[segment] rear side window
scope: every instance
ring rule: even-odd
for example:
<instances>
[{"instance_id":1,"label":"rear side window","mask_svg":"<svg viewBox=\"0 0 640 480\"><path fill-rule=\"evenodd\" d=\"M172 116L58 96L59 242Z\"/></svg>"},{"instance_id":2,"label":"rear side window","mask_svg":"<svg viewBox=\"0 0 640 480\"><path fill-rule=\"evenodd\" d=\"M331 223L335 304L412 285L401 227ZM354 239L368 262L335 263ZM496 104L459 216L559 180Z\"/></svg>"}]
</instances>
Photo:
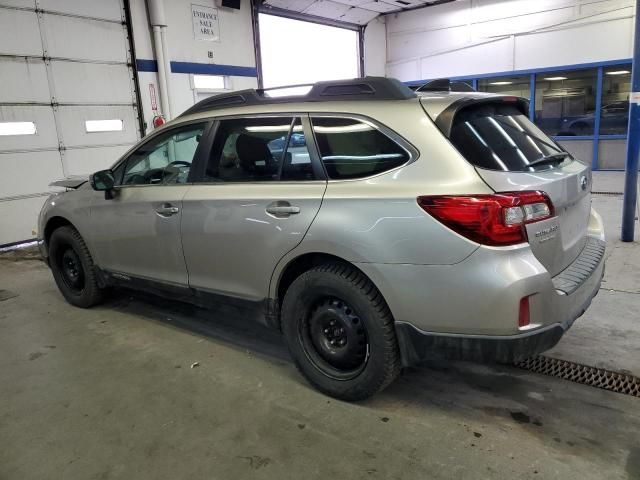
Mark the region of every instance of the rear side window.
<instances>
[{"instance_id":1,"label":"rear side window","mask_svg":"<svg viewBox=\"0 0 640 480\"><path fill-rule=\"evenodd\" d=\"M402 165L408 161L410 157L407 151L375 127L367 122L355 119L335 117L316 117L312 119L313 128L323 163L330 179L349 179L366 177L386 171Z\"/></svg>"},{"instance_id":2,"label":"rear side window","mask_svg":"<svg viewBox=\"0 0 640 480\"><path fill-rule=\"evenodd\" d=\"M551 156L566 155L566 160L571 160L564 150L536 126L514 106L496 103L467 107L456 115L451 129L450 140L462 155L473 165L485 169L504 171L539 171L553 168L553 163L544 163L530 167L532 162Z\"/></svg>"},{"instance_id":3,"label":"rear side window","mask_svg":"<svg viewBox=\"0 0 640 480\"><path fill-rule=\"evenodd\" d=\"M284 117L272 117L268 118L239 118L220 121L209 160L205 172L205 181L214 182L258 182L284 180L314 180L314 174L302 124L300 118Z\"/></svg>"}]
</instances>

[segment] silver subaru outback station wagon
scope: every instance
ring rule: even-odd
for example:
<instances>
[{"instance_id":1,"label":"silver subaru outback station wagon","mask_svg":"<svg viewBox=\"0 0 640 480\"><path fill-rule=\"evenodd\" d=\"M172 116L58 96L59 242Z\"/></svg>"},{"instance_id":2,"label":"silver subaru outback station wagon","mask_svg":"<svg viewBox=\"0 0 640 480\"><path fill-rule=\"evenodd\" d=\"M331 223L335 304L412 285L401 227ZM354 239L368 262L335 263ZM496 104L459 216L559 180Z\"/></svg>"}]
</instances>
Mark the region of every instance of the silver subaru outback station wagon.
<instances>
[{"instance_id":1,"label":"silver subaru outback station wagon","mask_svg":"<svg viewBox=\"0 0 640 480\"><path fill-rule=\"evenodd\" d=\"M346 400L363 400L389 385L404 366L414 365L436 351L449 357L486 361L513 362L552 348L598 293L603 273L605 244L601 217L591 208L591 171L529 121L526 99L461 91L446 80L427 85L415 92L394 79L368 77L354 80L315 83L305 95L285 96L269 90L247 90L207 98L143 139L110 168L85 179L70 179L53 183L68 189L47 200L39 218L39 244L62 294L70 304L87 308L100 302L110 285L141 289L201 305L230 304L283 333L296 366L315 387L329 395Z\"/></svg>"}]
</instances>

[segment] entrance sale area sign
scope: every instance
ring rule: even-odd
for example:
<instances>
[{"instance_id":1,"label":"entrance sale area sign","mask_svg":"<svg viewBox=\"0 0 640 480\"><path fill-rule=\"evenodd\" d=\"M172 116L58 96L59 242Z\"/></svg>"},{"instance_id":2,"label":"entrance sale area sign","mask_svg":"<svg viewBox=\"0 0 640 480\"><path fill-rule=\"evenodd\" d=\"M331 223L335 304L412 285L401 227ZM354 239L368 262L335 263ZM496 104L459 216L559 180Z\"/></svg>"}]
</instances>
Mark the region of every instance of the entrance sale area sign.
<instances>
[{"instance_id":1,"label":"entrance sale area sign","mask_svg":"<svg viewBox=\"0 0 640 480\"><path fill-rule=\"evenodd\" d=\"M215 8L191 4L194 38L198 40L219 41L220 37L218 15L218 10Z\"/></svg>"}]
</instances>

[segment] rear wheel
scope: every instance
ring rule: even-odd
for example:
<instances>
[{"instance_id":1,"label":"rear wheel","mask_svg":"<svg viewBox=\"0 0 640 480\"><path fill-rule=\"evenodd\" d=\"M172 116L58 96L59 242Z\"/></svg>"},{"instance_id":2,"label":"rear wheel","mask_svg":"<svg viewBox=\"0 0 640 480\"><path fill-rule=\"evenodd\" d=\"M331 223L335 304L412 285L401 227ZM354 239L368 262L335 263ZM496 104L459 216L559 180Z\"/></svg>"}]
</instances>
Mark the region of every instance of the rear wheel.
<instances>
[{"instance_id":1,"label":"rear wheel","mask_svg":"<svg viewBox=\"0 0 640 480\"><path fill-rule=\"evenodd\" d=\"M78 232L72 226L63 226L53 232L49 241L49 256L50 266L56 283L60 291L67 301L73 305L87 309L103 300L103 290L99 288L92 258L84 241Z\"/></svg>"},{"instance_id":2,"label":"rear wheel","mask_svg":"<svg viewBox=\"0 0 640 480\"><path fill-rule=\"evenodd\" d=\"M289 348L298 369L319 390L334 397L351 401L364 399L383 389L394 380L400 371L400 359L392 316L386 303L377 289L362 273L347 264L329 263L309 270L292 282L284 298L282 308L282 326Z\"/></svg>"}]
</instances>

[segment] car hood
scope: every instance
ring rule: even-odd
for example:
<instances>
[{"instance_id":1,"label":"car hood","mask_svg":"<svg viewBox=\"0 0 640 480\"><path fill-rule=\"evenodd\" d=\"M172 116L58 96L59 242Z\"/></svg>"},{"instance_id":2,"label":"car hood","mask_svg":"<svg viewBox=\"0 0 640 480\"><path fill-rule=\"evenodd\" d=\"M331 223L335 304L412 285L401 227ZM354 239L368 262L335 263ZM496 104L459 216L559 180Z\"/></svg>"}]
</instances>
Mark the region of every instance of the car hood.
<instances>
[{"instance_id":1,"label":"car hood","mask_svg":"<svg viewBox=\"0 0 640 480\"><path fill-rule=\"evenodd\" d=\"M88 181L88 175L86 176L70 176L60 180L57 180L49 184L49 186L61 187L65 188L76 189Z\"/></svg>"}]
</instances>

